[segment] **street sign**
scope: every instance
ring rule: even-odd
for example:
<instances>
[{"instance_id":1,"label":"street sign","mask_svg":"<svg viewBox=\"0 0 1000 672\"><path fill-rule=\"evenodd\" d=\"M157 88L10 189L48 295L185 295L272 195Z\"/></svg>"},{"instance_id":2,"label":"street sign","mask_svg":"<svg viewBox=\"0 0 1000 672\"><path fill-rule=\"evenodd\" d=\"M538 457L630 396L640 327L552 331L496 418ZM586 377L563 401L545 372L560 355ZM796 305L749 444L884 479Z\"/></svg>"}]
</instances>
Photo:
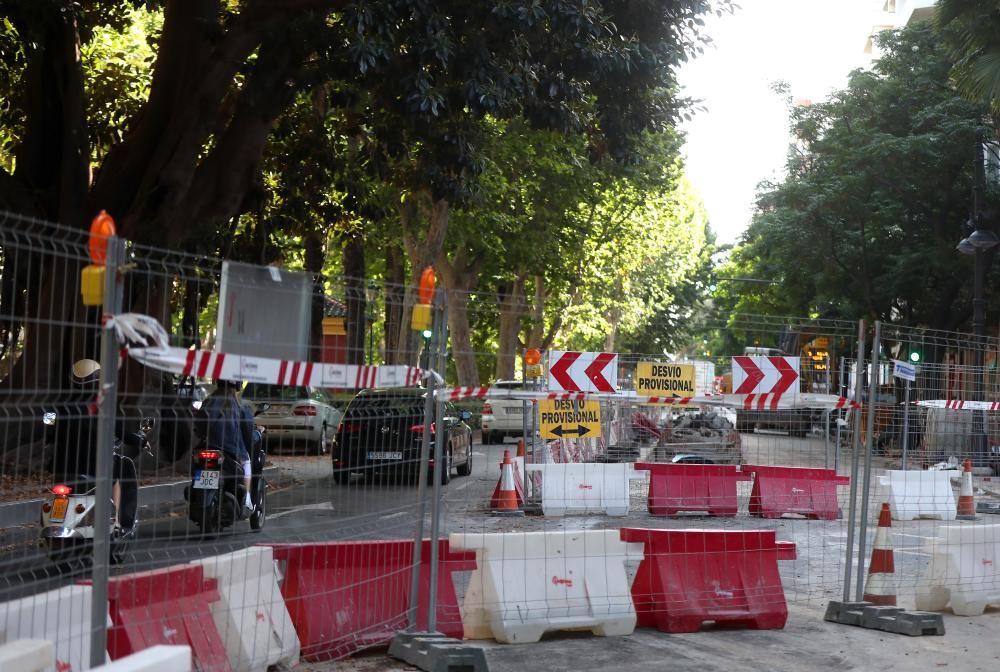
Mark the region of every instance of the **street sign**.
<instances>
[{"instance_id":1,"label":"street sign","mask_svg":"<svg viewBox=\"0 0 1000 672\"><path fill-rule=\"evenodd\" d=\"M655 396L667 396L690 397L695 395L695 366L691 364L681 364L650 362L638 362L636 370L635 385L636 393L640 395Z\"/></svg>"},{"instance_id":2,"label":"street sign","mask_svg":"<svg viewBox=\"0 0 1000 672\"><path fill-rule=\"evenodd\" d=\"M614 353L570 352L552 350L549 354L548 391L617 393L618 355Z\"/></svg>"},{"instance_id":3,"label":"street sign","mask_svg":"<svg viewBox=\"0 0 1000 672\"><path fill-rule=\"evenodd\" d=\"M916 367L911 364L897 360L893 360L893 376L905 380L912 382L916 382Z\"/></svg>"},{"instance_id":4,"label":"street sign","mask_svg":"<svg viewBox=\"0 0 1000 672\"><path fill-rule=\"evenodd\" d=\"M539 400L540 436L544 438L595 438L601 436L600 409L600 402L595 400Z\"/></svg>"},{"instance_id":5,"label":"street sign","mask_svg":"<svg viewBox=\"0 0 1000 672\"><path fill-rule=\"evenodd\" d=\"M788 393L798 394L800 381L799 373L800 357L766 356L739 356L732 358L732 375L733 393L738 394L769 394L780 395Z\"/></svg>"}]
</instances>

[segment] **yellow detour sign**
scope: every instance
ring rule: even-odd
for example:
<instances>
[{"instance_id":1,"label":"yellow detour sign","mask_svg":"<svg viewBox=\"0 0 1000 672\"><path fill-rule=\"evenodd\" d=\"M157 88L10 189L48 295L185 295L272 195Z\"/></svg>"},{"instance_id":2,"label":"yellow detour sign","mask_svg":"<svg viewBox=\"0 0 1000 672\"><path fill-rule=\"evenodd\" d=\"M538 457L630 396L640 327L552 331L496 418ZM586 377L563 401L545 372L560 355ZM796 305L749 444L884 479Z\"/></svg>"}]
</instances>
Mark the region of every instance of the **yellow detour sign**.
<instances>
[{"instance_id":1,"label":"yellow detour sign","mask_svg":"<svg viewBox=\"0 0 1000 672\"><path fill-rule=\"evenodd\" d=\"M636 393L641 396L675 397L695 397L695 366L691 364L684 364L649 362L639 362L637 366L635 382Z\"/></svg>"},{"instance_id":2,"label":"yellow detour sign","mask_svg":"<svg viewBox=\"0 0 1000 672\"><path fill-rule=\"evenodd\" d=\"M601 436L600 409L600 402L595 400L539 400L540 428L541 438L595 438Z\"/></svg>"}]
</instances>

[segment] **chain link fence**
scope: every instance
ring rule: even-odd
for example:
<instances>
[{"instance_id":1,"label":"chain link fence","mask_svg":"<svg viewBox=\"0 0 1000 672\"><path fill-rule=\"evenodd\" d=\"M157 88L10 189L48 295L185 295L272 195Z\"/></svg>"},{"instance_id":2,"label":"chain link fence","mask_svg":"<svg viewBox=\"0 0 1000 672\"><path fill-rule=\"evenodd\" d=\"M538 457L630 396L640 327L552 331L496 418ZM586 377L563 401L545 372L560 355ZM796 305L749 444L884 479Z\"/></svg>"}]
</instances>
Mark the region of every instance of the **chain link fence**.
<instances>
[{"instance_id":1,"label":"chain link fence","mask_svg":"<svg viewBox=\"0 0 1000 672\"><path fill-rule=\"evenodd\" d=\"M8 637L54 638L60 658L81 669L159 641L189 641L193 621L213 632L193 645L201 669L256 669L273 664L337 659L370 646L385 646L397 632L436 630L457 638L533 641L547 629L571 627L612 635L637 623L674 631L698 629L721 607L739 605L738 624L780 628L785 601L815 605L863 596L882 503L892 503L896 567L889 584L900 605L911 606L936 589L933 540L949 539L963 480L957 465L970 458L974 495L983 513L962 525L988 532L998 450L996 340L878 324L764 316L703 314L684 327L685 347L669 353L591 352L543 348L538 366L527 352L539 306L495 294L459 294L419 284L401 285L201 257L108 239L106 271L96 271L86 233L7 214L0 222L0 441L0 612ZM927 509L911 520L903 510L914 497ZM667 322L647 327L665 335L677 329Z\"/></svg>"}]
</instances>

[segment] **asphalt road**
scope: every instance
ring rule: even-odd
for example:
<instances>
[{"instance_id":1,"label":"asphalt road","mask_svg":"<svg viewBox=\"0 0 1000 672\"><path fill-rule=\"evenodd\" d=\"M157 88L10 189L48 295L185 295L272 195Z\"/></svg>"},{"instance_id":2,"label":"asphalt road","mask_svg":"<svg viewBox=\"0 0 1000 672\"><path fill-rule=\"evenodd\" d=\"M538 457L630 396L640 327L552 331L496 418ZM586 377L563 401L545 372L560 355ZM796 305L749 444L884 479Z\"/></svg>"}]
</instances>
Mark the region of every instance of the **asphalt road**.
<instances>
[{"instance_id":1,"label":"asphalt road","mask_svg":"<svg viewBox=\"0 0 1000 672\"><path fill-rule=\"evenodd\" d=\"M272 455L270 459L281 470L268 497L269 516L264 531L251 533L245 521L215 537L204 537L186 518L183 502L141 502L139 535L126 564L112 569L116 574L144 570L229 552L256 543L289 543L331 540L413 538L417 520L417 489L413 484L365 483L357 480L344 486L332 482L329 456L305 457ZM798 559L779 563L788 600L819 603L841 594L847 532L846 520L819 521L796 518L764 520L748 516L749 483L739 483L741 511L735 518L713 518L695 515L670 518L651 517L646 510L647 485L633 480L631 492L631 512L624 518L591 516L500 518L487 515L488 498L496 484L504 448L515 450L510 439L506 445L474 446L472 476L453 477L450 484L442 487L441 536L454 532L494 532L565 529L613 529L625 526L641 527L729 529L776 529L778 539L797 543ZM46 590L89 576L90 568L81 564L53 564L37 546L38 525L0 529L0 602ZM796 466L833 466L833 447L822 438L796 439L775 433L743 434L744 462ZM892 532L901 597L911 590L928 560L923 548L941 521L923 520L895 524ZM843 451L839 459L840 473L848 473L850 451ZM839 489L841 507L847 515L849 488ZM429 510L425 518L424 536L431 535ZM871 501L869 517L877 515L877 501ZM868 549L875 530L869 529Z\"/></svg>"}]
</instances>

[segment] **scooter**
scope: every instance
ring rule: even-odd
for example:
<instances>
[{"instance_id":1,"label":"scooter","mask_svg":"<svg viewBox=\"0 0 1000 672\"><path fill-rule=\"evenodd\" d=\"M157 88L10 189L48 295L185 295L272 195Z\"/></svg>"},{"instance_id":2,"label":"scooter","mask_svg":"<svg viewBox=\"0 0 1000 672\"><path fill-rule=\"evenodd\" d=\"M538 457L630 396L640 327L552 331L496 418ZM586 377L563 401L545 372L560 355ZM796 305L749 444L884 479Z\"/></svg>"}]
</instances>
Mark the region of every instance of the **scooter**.
<instances>
[{"instance_id":1,"label":"scooter","mask_svg":"<svg viewBox=\"0 0 1000 672\"><path fill-rule=\"evenodd\" d=\"M245 516L243 504L246 494L243 469L239 462L219 450L207 448L203 444L192 451L192 484L185 488L184 496L188 503L188 517L206 535L212 535L248 517L251 530L256 531L263 529L266 518L266 481L263 474L266 455L263 442L264 427L256 426L254 432L254 445L251 454L251 499L253 509L249 516ZM269 404L259 404L255 416L267 410Z\"/></svg>"},{"instance_id":2,"label":"scooter","mask_svg":"<svg viewBox=\"0 0 1000 672\"><path fill-rule=\"evenodd\" d=\"M50 559L58 562L84 556L91 552L95 532L94 521L96 502L96 479L93 475L81 474L72 479L57 483L51 489L51 498L46 498L41 507L40 521L41 527L40 542L47 550ZM115 511L113 500L111 504L111 518L110 561L114 564L122 564L131 541L135 538L138 525L137 509L138 479L134 461L123 450L123 442L115 436L114 443L114 460L120 460L120 501L134 503L137 511L131 512L131 521L126 520ZM151 454L147 434L153 429L153 420L144 417L136 434L144 451ZM47 439L54 431L58 415L53 412L46 412L43 416ZM121 526L116 528L113 521L117 518Z\"/></svg>"}]
</instances>

